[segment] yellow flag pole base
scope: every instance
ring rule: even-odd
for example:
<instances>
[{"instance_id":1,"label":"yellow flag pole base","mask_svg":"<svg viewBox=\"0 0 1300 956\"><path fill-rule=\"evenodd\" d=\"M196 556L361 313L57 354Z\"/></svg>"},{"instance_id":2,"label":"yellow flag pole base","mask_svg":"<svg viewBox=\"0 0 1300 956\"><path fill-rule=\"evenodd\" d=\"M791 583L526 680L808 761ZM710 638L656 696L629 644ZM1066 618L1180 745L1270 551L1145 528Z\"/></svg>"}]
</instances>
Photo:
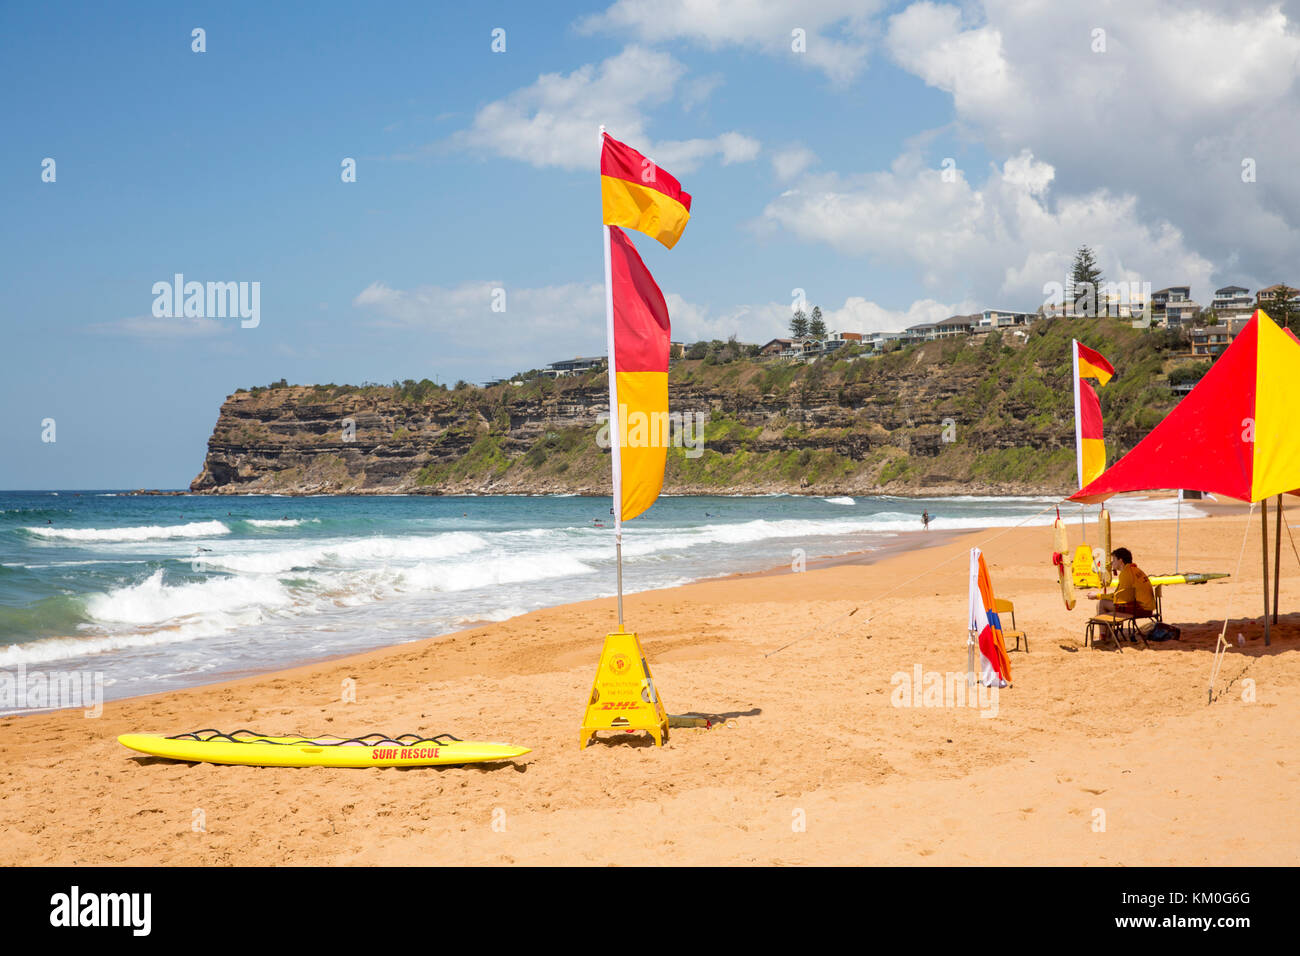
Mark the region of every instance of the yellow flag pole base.
<instances>
[{"instance_id":1,"label":"yellow flag pole base","mask_svg":"<svg viewBox=\"0 0 1300 956\"><path fill-rule=\"evenodd\" d=\"M620 632L606 635L597 672L581 726L580 749L585 749L598 731L642 731L650 734L658 747L668 739L668 716L659 696L643 650L635 633Z\"/></svg>"}]
</instances>

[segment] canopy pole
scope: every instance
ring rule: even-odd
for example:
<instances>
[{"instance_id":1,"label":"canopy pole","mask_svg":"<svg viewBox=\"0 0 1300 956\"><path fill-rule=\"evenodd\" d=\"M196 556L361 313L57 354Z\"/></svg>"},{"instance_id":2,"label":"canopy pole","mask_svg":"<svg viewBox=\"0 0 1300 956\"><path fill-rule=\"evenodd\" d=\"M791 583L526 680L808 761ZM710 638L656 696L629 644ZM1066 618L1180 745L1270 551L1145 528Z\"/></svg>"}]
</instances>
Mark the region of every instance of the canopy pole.
<instances>
[{"instance_id":1,"label":"canopy pole","mask_svg":"<svg viewBox=\"0 0 1300 956\"><path fill-rule=\"evenodd\" d=\"M1283 522L1282 494L1277 495L1276 507L1277 511L1275 529L1275 549L1272 623L1278 623L1278 612L1280 577L1280 539Z\"/></svg>"},{"instance_id":2,"label":"canopy pole","mask_svg":"<svg viewBox=\"0 0 1300 956\"><path fill-rule=\"evenodd\" d=\"M1175 574L1180 573L1180 533L1181 511L1181 505L1183 497L1183 492L1180 488L1178 492L1176 511L1176 541L1175 564Z\"/></svg>"},{"instance_id":3,"label":"canopy pole","mask_svg":"<svg viewBox=\"0 0 1300 956\"><path fill-rule=\"evenodd\" d=\"M1262 549L1263 571L1264 621L1264 637L1266 646L1270 645L1269 592L1268 532L1268 499L1266 498L1261 502L1262 510Z\"/></svg>"}]
</instances>

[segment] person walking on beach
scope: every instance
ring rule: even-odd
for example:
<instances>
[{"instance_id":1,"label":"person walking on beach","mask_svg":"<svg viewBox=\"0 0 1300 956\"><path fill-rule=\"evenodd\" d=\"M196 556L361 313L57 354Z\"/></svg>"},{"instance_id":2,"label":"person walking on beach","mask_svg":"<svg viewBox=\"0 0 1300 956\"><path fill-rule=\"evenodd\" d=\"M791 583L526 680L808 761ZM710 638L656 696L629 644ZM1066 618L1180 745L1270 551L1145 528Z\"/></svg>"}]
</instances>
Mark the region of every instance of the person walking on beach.
<instances>
[{"instance_id":1,"label":"person walking on beach","mask_svg":"<svg viewBox=\"0 0 1300 956\"><path fill-rule=\"evenodd\" d=\"M929 526L931 518L930 517L927 510L923 511L922 520L924 527L924 529L928 531Z\"/></svg>"}]
</instances>

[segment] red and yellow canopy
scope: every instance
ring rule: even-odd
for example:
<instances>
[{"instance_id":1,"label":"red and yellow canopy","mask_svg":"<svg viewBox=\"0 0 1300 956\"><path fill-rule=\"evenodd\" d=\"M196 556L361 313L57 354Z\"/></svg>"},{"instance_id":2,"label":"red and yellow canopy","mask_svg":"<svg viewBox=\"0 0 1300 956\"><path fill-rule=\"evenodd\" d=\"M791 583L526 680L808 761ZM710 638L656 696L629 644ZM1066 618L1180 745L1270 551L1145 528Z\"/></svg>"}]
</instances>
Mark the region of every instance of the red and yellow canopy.
<instances>
[{"instance_id":1,"label":"red and yellow canopy","mask_svg":"<svg viewBox=\"0 0 1300 956\"><path fill-rule=\"evenodd\" d=\"M1296 385L1300 380L1300 341L1290 331L1279 327L1260 309L1192 391L1131 452L1071 497L1080 502L1098 502L1120 492L1168 489L1194 489L1252 502L1300 489L1300 428L1296 428Z\"/></svg>"}]
</instances>

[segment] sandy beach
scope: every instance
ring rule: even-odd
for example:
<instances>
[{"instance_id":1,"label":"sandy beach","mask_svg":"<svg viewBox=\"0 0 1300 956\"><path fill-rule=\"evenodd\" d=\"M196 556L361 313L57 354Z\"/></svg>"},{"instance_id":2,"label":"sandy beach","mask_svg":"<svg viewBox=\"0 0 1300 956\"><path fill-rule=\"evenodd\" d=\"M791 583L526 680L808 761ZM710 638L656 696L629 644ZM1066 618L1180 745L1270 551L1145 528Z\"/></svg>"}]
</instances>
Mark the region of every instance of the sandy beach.
<instances>
[{"instance_id":1,"label":"sandy beach","mask_svg":"<svg viewBox=\"0 0 1300 956\"><path fill-rule=\"evenodd\" d=\"M76 711L0 718L0 863L36 865L822 864L1293 865L1300 854L1300 828L1289 811L1300 784L1293 737L1300 715L1300 581L1290 540L1283 534L1281 617L1269 648L1262 641L1259 518L1226 508L1181 526L1182 570L1236 572L1243 531L1250 527L1239 575L1221 582L1165 589L1165 618L1182 627L1182 641L1114 651L1083 646L1089 601L1065 611L1050 562L1051 530L1039 527L934 537L926 547L815 568L713 580L626 598L627 625L641 637L669 712L729 715L734 726L675 730L661 750L639 735L610 735L580 752L577 732L604 636L615 624L613 599L562 606L412 644L217 685L108 703L97 720ZM178 733L203 728L342 734L420 732L516 743L533 749L515 764L406 770L269 769L175 763L132 754L115 740L126 732ZM965 670L968 550L983 546L998 596L1013 600L1031 652L1011 652L1013 686L998 694L996 716L969 706L897 706L895 675ZM1113 537L1151 574L1173 570L1175 524L1117 521ZM1212 704L1207 704L1212 650L1231 595L1230 640ZM339 699L348 678L356 680L356 703Z\"/></svg>"}]
</instances>

